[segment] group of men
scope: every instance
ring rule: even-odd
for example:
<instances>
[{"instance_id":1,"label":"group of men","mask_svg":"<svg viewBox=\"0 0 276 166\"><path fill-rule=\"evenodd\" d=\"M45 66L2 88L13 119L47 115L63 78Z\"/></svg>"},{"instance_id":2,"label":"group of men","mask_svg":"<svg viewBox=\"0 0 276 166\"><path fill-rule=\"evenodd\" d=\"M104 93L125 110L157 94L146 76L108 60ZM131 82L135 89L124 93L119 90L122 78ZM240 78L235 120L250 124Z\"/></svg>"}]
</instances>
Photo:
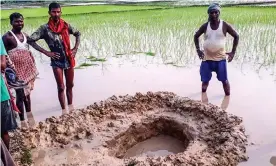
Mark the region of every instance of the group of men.
<instances>
[{"instance_id":1,"label":"group of men","mask_svg":"<svg viewBox=\"0 0 276 166\"><path fill-rule=\"evenodd\" d=\"M65 87L66 89L67 102L69 111L74 111L73 102L73 95L72 90L73 86L75 61L75 56L79 46L80 40L80 32L62 19L60 18L61 14L61 6L57 3L54 2L49 5L49 13L50 17L48 22L45 24L40 26L32 35L28 36L26 33L22 32L24 25L24 18L22 14L18 13L14 13L10 15L10 24L12 25L12 29L3 35L1 41L1 151L5 152L5 148L9 150L9 140L10 140L8 132L16 129L18 126L16 121L14 112L17 111L20 118L22 128L26 127L33 126L35 123L31 109L31 92L34 87L34 83L36 78L39 73L36 66L35 60L28 46L30 46L51 58L51 64L57 85L58 93L58 97L62 110L63 114L67 113L65 98ZM15 102L10 90L11 87L8 83L6 75L8 69L15 72L16 80L25 82L24 86L14 88L16 93L16 102ZM35 42L43 38L51 51L48 51L41 47ZM70 41L70 33L76 37L75 46L71 50ZM3 159L1 154L2 163L6 165L11 165L11 163L7 164L8 160L7 159ZM26 111L28 122L25 119L24 111ZM5 145L3 149L2 139ZM66 81L64 86L64 76Z\"/></svg>"},{"instance_id":2,"label":"group of men","mask_svg":"<svg viewBox=\"0 0 276 166\"><path fill-rule=\"evenodd\" d=\"M80 42L80 32L62 19L61 18L61 6L54 2L49 5L49 13L50 17L48 23L42 25L30 36L22 32L24 25L24 17L19 13L14 13L10 15L10 22L12 29L3 35L1 42L1 131L1 138L9 150L9 137L8 132L17 128L17 124L14 115L14 110L18 110L22 127L28 127L28 123L32 125L35 123L31 111L31 99L30 95L34 85L35 80L38 74L34 58L29 49L29 45L50 58L53 71L56 80L58 92L58 97L63 114L67 112L64 93L66 88L66 93L69 112L74 110L73 103L73 96L72 89L74 85L74 74L75 58ZM195 34L194 39L195 46L199 57L202 60L200 68L200 72L202 84L202 92L205 93L209 84L209 82L212 76L212 72L216 72L218 80L222 82L226 97L230 94L230 86L228 82L226 60L228 54L228 62L231 62L235 54L239 39L238 33L227 23L219 18L220 12L220 6L216 3L209 6L207 13L209 17L207 22L203 24ZM14 70L18 78L28 84L24 87L16 90L16 105L14 102L13 97L10 92L5 77L5 72L6 68L10 68ZM227 32L234 38L232 50L229 54L225 52L225 42ZM45 50L35 42L43 38L51 51ZM204 51L201 50L199 44L199 37L204 33ZM75 45L71 50L70 41L70 33L76 37ZM28 122L25 121L24 106L27 114ZM65 76L66 82L64 86L63 75Z\"/></svg>"}]
</instances>

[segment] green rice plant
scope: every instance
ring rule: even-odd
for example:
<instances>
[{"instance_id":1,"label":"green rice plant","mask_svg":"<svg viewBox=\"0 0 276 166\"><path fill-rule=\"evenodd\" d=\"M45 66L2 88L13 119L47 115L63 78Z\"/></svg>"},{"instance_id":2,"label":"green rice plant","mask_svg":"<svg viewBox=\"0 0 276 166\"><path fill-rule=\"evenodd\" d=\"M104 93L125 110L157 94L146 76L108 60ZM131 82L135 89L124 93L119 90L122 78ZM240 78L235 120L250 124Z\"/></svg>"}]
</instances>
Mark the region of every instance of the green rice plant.
<instances>
[{"instance_id":1,"label":"green rice plant","mask_svg":"<svg viewBox=\"0 0 276 166\"><path fill-rule=\"evenodd\" d=\"M63 16L64 15L73 15L80 14L95 13L110 12L123 11L142 10L158 8L163 8L160 6L139 6L121 5L87 5L83 6L68 6L62 7ZM1 19L8 19L10 14L14 12L18 12L24 15L25 18L42 17L47 17L48 15L48 8L46 7L42 7L40 8L27 8L15 9L5 10L1 10Z\"/></svg>"},{"instance_id":2,"label":"green rice plant","mask_svg":"<svg viewBox=\"0 0 276 166\"><path fill-rule=\"evenodd\" d=\"M83 62L92 55L100 59L107 59L110 57L128 57L128 54L143 53L146 55L154 55L153 58L164 63L172 62L175 66L183 66L197 62L198 60L194 45L193 36L195 32L203 23L207 21L207 7L184 7L180 8L158 10L136 11L120 13L112 13L84 15L64 16L64 19L81 31L81 43L75 59L79 62ZM272 67L276 65L276 51L275 47L276 39L276 33L275 29L276 25L276 12L275 8L269 7L223 7L221 14L221 19L230 23L238 32L240 36L240 40L234 62L242 64L249 63L257 69L261 67ZM48 18L36 18L30 19L26 18L25 23L24 32L30 34L42 24L47 22ZM50 61L47 57L34 50L34 56L42 62ZM2 23L1 34L10 29L9 21L5 19ZM228 34L226 46L228 52L232 47L232 39ZM48 49L44 41L38 42ZM200 37L201 45L204 37ZM74 37L72 37L72 46L74 43Z\"/></svg>"}]
</instances>

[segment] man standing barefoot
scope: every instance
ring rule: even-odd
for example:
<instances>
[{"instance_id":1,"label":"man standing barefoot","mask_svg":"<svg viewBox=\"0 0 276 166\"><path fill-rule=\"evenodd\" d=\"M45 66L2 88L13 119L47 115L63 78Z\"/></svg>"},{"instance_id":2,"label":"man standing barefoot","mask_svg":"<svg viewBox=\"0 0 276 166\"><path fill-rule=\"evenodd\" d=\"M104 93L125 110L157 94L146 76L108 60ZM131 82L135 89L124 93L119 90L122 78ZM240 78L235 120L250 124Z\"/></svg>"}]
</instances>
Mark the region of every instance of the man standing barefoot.
<instances>
[{"instance_id":1,"label":"man standing barefoot","mask_svg":"<svg viewBox=\"0 0 276 166\"><path fill-rule=\"evenodd\" d=\"M215 3L210 5L207 12L209 16L208 22L204 23L194 35L194 41L197 51L199 57L202 61L200 68L200 72L202 84L202 92L206 92L208 86L212 76L212 72L216 72L218 81L221 81L224 89L225 95L228 96L230 95L230 87L227 75L227 68L226 55L228 55L228 62L231 62L234 57L239 40L239 36L237 32L233 29L231 25L224 21L219 19L220 11L220 5ZM232 50L229 54L225 52L226 35L228 33L234 38ZM204 52L200 50L199 43L199 38L204 32Z\"/></svg>"},{"instance_id":2,"label":"man standing barefoot","mask_svg":"<svg viewBox=\"0 0 276 166\"><path fill-rule=\"evenodd\" d=\"M50 17L48 23L41 26L28 38L28 42L37 50L43 53L51 58L51 64L56 81L57 85L59 101L62 109L62 113L66 113L65 101L65 97L64 93L65 87L63 79L63 75L65 75L66 85L66 90L67 100L69 107L69 111L73 111L73 93L72 91L74 83L74 75L75 57L80 41L80 32L62 19L61 18L61 6L57 3L54 2L49 5L49 13ZM51 52L47 51L36 44L33 43L40 39L44 39L51 51ZM70 43L70 34L73 34L76 38L75 46L71 50Z\"/></svg>"},{"instance_id":3,"label":"man standing barefoot","mask_svg":"<svg viewBox=\"0 0 276 166\"><path fill-rule=\"evenodd\" d=\"M21 123L21 127L28 127L27 123L24 116L24 105L26 112L27 116L30 126L34 126L35 122L31 110L31 98L30 96L34 86L34 82L37 75L38 75L38 71L36 67L34 58L32 54L29 50L29 46L27 42L27 37L28 35L22 32L24 25L24 20L23 16L19 13L12 13L10 16L10 22L12 26L12 30L8 31L2 38L6 49L8 53L7 59L8 59L7 63L9 67L13 68L17 75L19 79L27 83L27 87L23 89L19 89L15 90L16 92L16 105L20 111L19 115Z\"/></svg>"}]
</instances>

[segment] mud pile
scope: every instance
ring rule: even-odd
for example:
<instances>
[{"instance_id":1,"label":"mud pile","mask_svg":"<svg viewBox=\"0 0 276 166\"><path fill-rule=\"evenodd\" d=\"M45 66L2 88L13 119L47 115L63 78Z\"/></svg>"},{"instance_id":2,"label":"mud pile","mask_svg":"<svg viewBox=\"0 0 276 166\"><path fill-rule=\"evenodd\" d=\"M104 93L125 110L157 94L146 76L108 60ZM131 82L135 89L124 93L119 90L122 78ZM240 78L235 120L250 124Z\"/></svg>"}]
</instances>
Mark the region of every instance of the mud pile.
<instances>
[{"instance_id":1,"label":"mud pile","mask_svg":"<svg viewBox=\"0 0 276 166\"><path fill-rule=\"evenodd\" d=\"M18 161L26 163L26 151L31 150L32 156L33 160L38 161L35 165L126 165L134 165L138 166L157 165L163 166L178 165L204 165L209 166L236 165L240 162L249 159L246 155L246 148L247 140L241 118L228 113L216 106L209 104L208 105L184 97L180 97L170 92L149 92L146 94L137 93L133 96L113 96L104 101L88 106L87 108L78 110L73 113L60 116L61 117L51 117L40 123L34 128L23 131L19 131L17 135L13 137L13 155ZM185 149L184 151L176 154L172 154L165 156L140 156L129 158L125 157L127 150L140 142L159 135L169 135L181 141ZM64 151L72 152L73 156L67 156L61 159L60 156ZM59 154L59 158L55 159L55 154ZM21 142L15 141L22 140Z\"/></svg>"}]
</instances>

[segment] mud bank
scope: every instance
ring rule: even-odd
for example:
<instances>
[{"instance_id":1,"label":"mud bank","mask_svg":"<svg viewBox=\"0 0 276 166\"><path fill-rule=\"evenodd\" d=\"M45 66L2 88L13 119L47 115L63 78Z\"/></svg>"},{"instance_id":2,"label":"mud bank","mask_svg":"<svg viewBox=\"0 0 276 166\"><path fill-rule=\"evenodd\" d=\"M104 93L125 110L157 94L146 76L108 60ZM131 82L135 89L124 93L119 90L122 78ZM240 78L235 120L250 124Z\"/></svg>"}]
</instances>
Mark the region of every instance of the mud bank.
<instances>
[{"instance_id":1,"label":"mud bank","mask_svg":"<svg viewBox=\"0 0 276 166\"><path fill-rule=\"evenodd\" d=\"M184 97L181 97L169 92L149 92L146 94L137 93L133 96L113 96L104 101L91 105L84 109L76 110L75 112L57 117L52 117L47 119L31 129L19 131L12 139L12 155L20 162L26 162L26 158L32 158L35 165L123 165L160 165L164 166L177 165L205 165L207 166L236 165L240 162L247 160L246 149L247 140L241 118L230 114L218 107L210 104L207 105ZM182 152L175 154L171 154L164 156L150 156L142 155L128 158L126 154L129 149L141 142L159 135L165 135L173 137L181 141L184 148ZM32 157L27 153L29 148Z\"/></svg>"}]
</instances>

